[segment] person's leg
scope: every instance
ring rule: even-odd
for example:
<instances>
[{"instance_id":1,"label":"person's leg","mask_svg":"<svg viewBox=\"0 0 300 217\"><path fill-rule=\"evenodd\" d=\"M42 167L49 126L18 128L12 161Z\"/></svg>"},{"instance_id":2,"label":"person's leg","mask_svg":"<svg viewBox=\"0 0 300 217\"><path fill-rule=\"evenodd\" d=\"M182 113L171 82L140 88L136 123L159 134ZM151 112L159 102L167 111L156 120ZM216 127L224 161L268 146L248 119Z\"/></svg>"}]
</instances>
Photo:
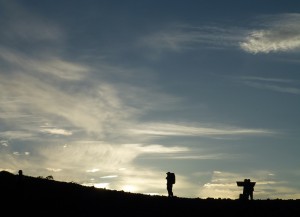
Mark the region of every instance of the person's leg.
<instances>
[{"instance_id":1,"label":"person's leg","mask_svg":"<svg viewBox=\"0 0 300 217\"><path fill-rule=\"evenodd\" d=\"M245 200L249 200L249 192L246 192L245 195Z\"/></svg>"},{"instance_id":2,"label":"person's leg","mask_svg":"<svg viewBox=\"0 0 300 217\"><path fill-rule=\"evenodd\" d=\"M172 195L172 190L170 185L167 185L168 197L171 197Z\"/></svg>"}]
</instances>

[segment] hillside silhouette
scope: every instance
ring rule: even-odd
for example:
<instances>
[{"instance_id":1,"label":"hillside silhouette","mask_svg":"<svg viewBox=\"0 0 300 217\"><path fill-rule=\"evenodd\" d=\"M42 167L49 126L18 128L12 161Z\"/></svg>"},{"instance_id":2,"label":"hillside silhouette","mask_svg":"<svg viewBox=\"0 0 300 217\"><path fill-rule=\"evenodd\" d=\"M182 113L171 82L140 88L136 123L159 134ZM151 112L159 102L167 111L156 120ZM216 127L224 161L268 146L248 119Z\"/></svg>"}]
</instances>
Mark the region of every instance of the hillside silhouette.
<instances>
[{"instance_id":1,"label":"hillside silhouette","mask_svg":"<svg viewBox=\"0 0 300 217\"><path fill-rule=\"evenodd\" d=\"M101 189L84 186L71 182L62 182L49 179L32 177L23 175L21 181L18 176L5 171L0 171L1 209L0 216L50 216L55 217L59 216L72 217L80 216L84 217L95 216L133 216L146 217L150 216L154 217L159 216L241 216L280 216L284 217L291 216L299 216L300 200L256 200L250 201L223 199L178 198L180 197L169 198L166 196L153 196L113 190Z\"/></svg>"}]
</instances>

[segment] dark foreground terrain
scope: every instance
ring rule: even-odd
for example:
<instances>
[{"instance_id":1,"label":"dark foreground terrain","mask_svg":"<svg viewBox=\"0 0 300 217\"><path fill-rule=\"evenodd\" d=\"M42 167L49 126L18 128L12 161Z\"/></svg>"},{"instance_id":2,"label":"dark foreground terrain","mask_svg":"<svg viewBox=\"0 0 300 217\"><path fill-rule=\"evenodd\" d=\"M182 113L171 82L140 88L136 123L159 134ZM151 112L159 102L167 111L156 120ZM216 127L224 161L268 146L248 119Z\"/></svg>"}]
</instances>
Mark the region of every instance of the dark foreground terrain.
<instances>
[{"instance_id":1,"label":"dark foreground terrain","mask_svg":"<svg viewBox=\"0 0 300 217\"><path fill-rule=\"evenodd\" d=\"M253 217L260 216L280 216L284 217L293 216L299 216L300 208L300 200L261 200L247 201L223 199L175 198L170 199L164 196L151 196L140 194L128 193L121 191L117 191L93 188L84 186L74 183L61 182L47 179L24 176L22 182L18 182L18 176L4 171L0 172L0 183L1 207L0 216L50 216L55 217L60 216L71 217L82 216L86 217L91 216L137 216L141 217L146 216L181 216L185 217L192 216L249 216Z\"/></svg>"}]
</instances>

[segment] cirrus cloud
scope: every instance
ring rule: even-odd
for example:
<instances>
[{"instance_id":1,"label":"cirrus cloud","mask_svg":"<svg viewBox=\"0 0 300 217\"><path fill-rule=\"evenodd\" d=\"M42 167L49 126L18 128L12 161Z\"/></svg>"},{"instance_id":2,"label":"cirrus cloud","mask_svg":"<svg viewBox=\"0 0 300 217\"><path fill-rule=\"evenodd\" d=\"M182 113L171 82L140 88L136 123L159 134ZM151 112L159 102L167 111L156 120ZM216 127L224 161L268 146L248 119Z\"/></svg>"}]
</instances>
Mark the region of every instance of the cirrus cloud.
<instances>
[{"instance_id":1,"label":"cirrus cloud","mask_svg":"<svg viewBox=\"0 0 300 217\"><path fill-rule=\"evenodd\" d=\"M265 16L266 20L263 21L263 25L261 29L254 30L250 31L248 35L243 42L240 42L240 46L243 50L247 52L256 54L257 53L284 52L293 51L300 48L300 27L299 23L300 19L300 14L284 14L277 16Z\"/></svg>"}]
</instances>

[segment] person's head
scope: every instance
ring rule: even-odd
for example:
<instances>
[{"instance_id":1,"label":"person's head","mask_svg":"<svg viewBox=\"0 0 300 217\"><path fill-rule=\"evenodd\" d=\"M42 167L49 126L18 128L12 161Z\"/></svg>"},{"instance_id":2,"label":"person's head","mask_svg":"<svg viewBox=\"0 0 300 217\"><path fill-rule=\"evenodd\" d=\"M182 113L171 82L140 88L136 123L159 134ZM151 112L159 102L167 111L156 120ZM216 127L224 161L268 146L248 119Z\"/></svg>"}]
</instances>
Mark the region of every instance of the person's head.
<instances>
[{"instance_id":1,"label":"person's head","mask_svg":"<svg viewBox=\"0 0 300 217\"><path fill-rule=\"evenodd\" d=\"M19 170L18 174L19 172L19 175L21 175L23 174L22 170Z\"/></svg>"}]
</instances>

